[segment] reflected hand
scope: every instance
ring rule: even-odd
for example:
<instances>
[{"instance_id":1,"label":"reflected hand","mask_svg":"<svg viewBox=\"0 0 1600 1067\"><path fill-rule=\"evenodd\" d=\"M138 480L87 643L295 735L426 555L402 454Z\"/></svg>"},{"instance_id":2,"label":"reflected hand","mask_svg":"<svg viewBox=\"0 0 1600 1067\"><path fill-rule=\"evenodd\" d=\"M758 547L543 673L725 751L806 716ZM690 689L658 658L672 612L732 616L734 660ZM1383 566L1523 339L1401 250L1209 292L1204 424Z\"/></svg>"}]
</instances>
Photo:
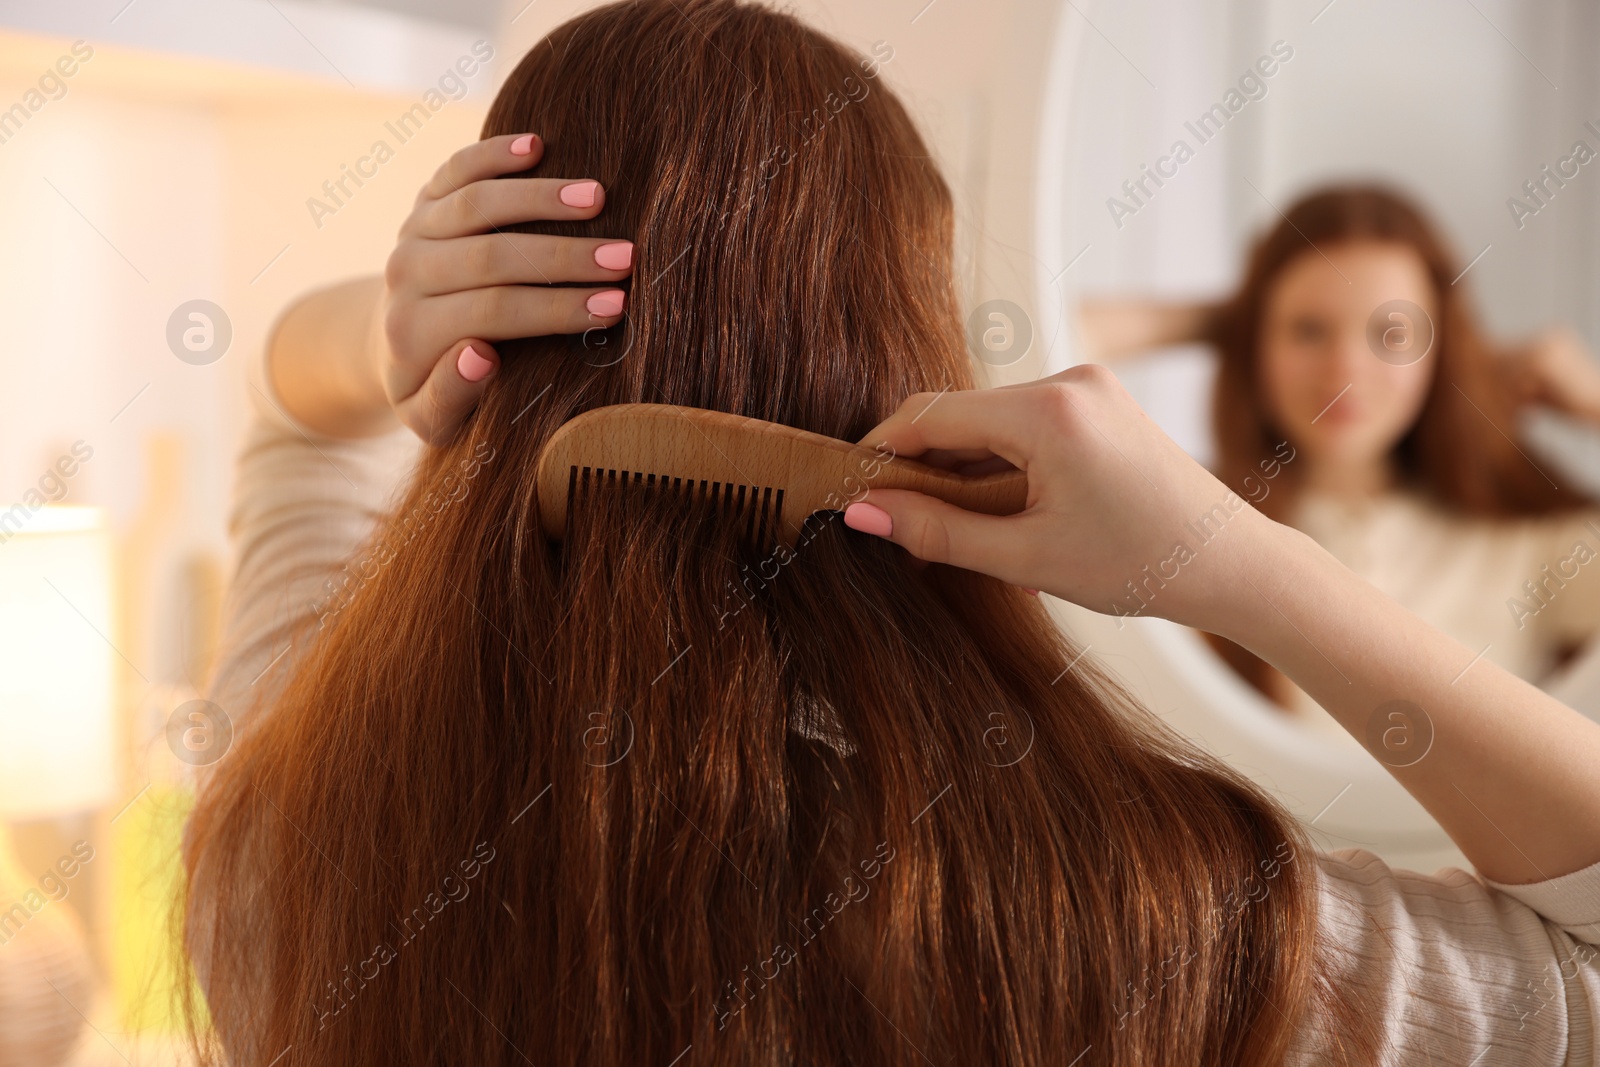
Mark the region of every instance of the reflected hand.
<instances>
[{"instance_id":1,"label":"reflected hand","mask_svg":"<svg viewBox=\"0 0 1600 1067\"><path fill-rule=\"evenodd\" d=\"M992 467L991 456L1027 471L1029 486L1026 509L1012 516L979 515L913 491L872 489L845 513L847 525L891 539L922 560L952 564L1047 592L1102 613L1151 614L1212 631L1230 621L1262 533L1277 527L1188 456L1145 415L1110 371L1089 363L1037 382L997 389L914 395L860 442L866 446L888 445L897 454L970 471Z\"/></svg>"},{"instance_id":2,"label":"reflected hand","mask_svg":"<svg viewBox=\"0 0 1600 1067\"><path fill-rule=\"evenodd\" d=\"M1561 327L1542 332L1529 341L1511 348L1496 363L1507 389L1521 403L1543 404L1572 415L1600 422L1600 367L1579 336L1569 328Z\"/></svg>"},{"instance_id":3,"label":"reflected hand","mask_svg":"<svg viewBox=\"0 0 1600 1067\"><path fill-rule=\"evenodd\" d=\"M425 440L436 443L449 437L477 402L500 363L491 341L582 331L615 325L621 318L623 294L615 285L632 273L632 244L624 241L494 232L494 228L532 221L594 218L605 205L604 189L588 179L535 178L504 181L495 179L536 166L544 148L538 137L509 135L488 138L457 151L421 190L386 266L383 290L369 335L368 351L398 418ZM592 282L592 287L554 288L551 283Z\"/></svg>"}]
</instances>

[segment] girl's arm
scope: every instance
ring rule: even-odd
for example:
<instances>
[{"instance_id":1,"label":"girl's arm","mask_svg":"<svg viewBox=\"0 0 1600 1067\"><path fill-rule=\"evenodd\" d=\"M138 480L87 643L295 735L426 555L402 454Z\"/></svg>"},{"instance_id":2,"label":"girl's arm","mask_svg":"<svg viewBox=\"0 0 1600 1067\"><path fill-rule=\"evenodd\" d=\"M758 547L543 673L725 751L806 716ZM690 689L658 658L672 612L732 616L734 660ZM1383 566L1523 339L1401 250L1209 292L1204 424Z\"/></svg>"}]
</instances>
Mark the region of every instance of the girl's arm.
<instances>
[{"instance_id":1,"label":"girl's arm","mask_svg":"<svg viewBox=\"0 0 1600 1067\"><path fill-rule=\"evenodd\" d=\"M1216 309L1215 304L1195 302L1172 302L1138 298L1086 298L1078 306L1078 333L1087 360L1099 363L1109 363L1154 349L1203 340L1208 334Z\"/></svg>"},{"instance_id":2,"label":"girl's arm","mask_svg":"<svg viewBox=\"0 0 1600 1067\"><path fill-rule=\"evenodd\" d=\"M288 415L315 434L332 438L368 437L397 428L400 423L383 392L378 371L380 355L386 346L377 305L383 297L383 278L372 276L327 287L299 299L281 314L268 341L266 367L271 390Z\"/></svg>"},{"instance_id":3,"label":"girl's arm","mask_svg":"<svg viewBox=\"0 0 1600 1067\"><path fill-rule=\"evenodd\" d=\"M873 490L844 514L848 525L887 536L922 559L967 567L1107 613L1154 614L1235 640L1287 674L1362 742L1435 817L1487 880L1511 884L1548 880L1600 862L1600 726L1439 633L1354 575L1308 537L1263 516L1193 461L1153 424L1104 367L1079 366L1045 381L1002 389L914 396L863 440L912 457L932 448L956 463L997 455L1029 473L1029 506L1015 516L978 515L902 490Z\"/></svg>"},{"instance_id":4,"label":"girl's arm","mask_svg":"<svg viewBox=\"0 0 1600 1067\"><path fill-rule=\"evenodd\" d=\"M1350 572L1304 535L1274 523L1251 536L1254 542L1238 561L1241 595L1216 611L1213 627L1282 670L1364 744L1435 817L1486 879L1511 884L1544 881L1600 862L1600 726L1438 632Z\"/></svg>"}]
</instances>

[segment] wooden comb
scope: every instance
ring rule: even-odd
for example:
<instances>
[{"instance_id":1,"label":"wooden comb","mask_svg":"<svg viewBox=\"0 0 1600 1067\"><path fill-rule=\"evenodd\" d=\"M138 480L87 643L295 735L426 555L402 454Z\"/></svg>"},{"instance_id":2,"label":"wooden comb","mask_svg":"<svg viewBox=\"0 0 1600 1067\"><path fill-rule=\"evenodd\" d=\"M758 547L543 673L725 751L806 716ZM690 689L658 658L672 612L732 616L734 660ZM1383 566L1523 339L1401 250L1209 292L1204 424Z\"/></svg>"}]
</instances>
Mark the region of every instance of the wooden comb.
<instances>
[{"instance_id":1,"label":"wooden comb","mask_svg":"<svg viewBox=\"0 0 1600 1067\"><path fill-rule=\"evenodd\" d=\"M1000 515L1017 513L1026 506L1027 474L1017 469L972 478L794 427L718 411L661 404L620 404L588 410L559 427L542 449L536 465L537 492L545 534L557 541L565 537L569 504L597 492L624 487L681 494L705 501L742 526L746 540L762 548L778 542L794 550L807 517L818 510L841 510L869 488L916 490L971 511Z\"/></svg>"}]
</instances>

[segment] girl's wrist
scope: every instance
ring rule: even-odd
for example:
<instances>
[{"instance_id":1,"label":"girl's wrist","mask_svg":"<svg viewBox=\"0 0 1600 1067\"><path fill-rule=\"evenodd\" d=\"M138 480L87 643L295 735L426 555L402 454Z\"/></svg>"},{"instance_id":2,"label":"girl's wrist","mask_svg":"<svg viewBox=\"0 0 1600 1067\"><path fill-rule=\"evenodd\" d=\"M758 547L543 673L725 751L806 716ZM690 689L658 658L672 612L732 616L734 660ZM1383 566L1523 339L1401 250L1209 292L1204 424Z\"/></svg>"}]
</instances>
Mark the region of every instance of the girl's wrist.
<instances>
[{"instance_id":1,"label":"girl's wrist","mask_svg":"<svg viewBox=\"0 0 1600 1067\"><path fill-rule=\"evenodd\" d=\"M368 305L364 335L365 342L361 349L361 358L353 373L356 389L365 397L375 420L393 419L393 405L386 386L385 370L391 358L386 329L387 289L382 283L375 285L375 291Z\"/></svg>"},{"instance_id":2,"label":"girl's wrist","mask_svg":"<svg viewBox=\"0 0 1600 1067\"><path fill-rule=\"evenodd\" d=\"M1167 312L1167 323L1166 338L1169 344L1191 343L1205 340L1209 336L1215 313L1213 304L1195 301L1170 305Z\"/></svg>"},{"instance_id":3,"label":"girl's wrist","mask_svg":"<svg viewBox=\"0 0 1600 1067\"><path fill-rule=\"evenodd\" d=\"M1589 397L1579 406L1578 414L1581 419L1600 427L1600 390L1596 394Z\"/></svg>"},{"instance_id":4,"label":"girl's wrist","mask_svg":"<svg viewBox=\"0 0 1600 1067\"><path fill-rule=\"evenodd\" d=\"M390 431L399 424L383 386L372 341L374 322L382 329L377 306L382 289L382 279L363 279L311 293L284 312L269 343L268 372L287 413L314 432L338 439L371 436Z\"/></svg>"},{"instance_id":5,"label":"girl's wrist","mask_svg":"<svg viewBox=\"0 0 1600 1067\"><path fill-rule=\"evenodd\" d=\"M1215 580L1212 594L1204 599L1206 616L1197 626L1239 645L1270 663L1275 661L1281 642L1294 634L1274 606L1283 598L1278 593L1288 585L1302 586L1337 579L1336 562L1313 539L1297 530L1255 513L1237 548L1228 558L1228 566Z\"/></svg>"}]
</instances>

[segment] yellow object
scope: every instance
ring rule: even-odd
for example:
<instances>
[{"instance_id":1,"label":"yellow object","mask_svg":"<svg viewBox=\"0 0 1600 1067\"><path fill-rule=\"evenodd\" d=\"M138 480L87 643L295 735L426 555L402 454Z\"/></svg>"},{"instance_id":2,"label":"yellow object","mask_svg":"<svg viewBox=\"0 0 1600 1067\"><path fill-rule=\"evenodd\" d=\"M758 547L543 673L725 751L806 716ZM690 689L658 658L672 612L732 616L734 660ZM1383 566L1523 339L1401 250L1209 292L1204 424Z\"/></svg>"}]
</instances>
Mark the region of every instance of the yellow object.
<instances>
[{"instance_id":1,"label":"yellow object","mask_svg":"<svg viewBox=\"0 0 1600 1067\"><path fill-rule=\"evenodd\" d=\"M175 908L182 880L181 847L183 828L195 800L187 783L153 783L142 798L119 816L112 829L118 865L114 873L114 907L112 977L119 1015L128 1029L177 1034L186 1028L177 998L180 981L187 981Z\"/></svg>"}]
</instances>

